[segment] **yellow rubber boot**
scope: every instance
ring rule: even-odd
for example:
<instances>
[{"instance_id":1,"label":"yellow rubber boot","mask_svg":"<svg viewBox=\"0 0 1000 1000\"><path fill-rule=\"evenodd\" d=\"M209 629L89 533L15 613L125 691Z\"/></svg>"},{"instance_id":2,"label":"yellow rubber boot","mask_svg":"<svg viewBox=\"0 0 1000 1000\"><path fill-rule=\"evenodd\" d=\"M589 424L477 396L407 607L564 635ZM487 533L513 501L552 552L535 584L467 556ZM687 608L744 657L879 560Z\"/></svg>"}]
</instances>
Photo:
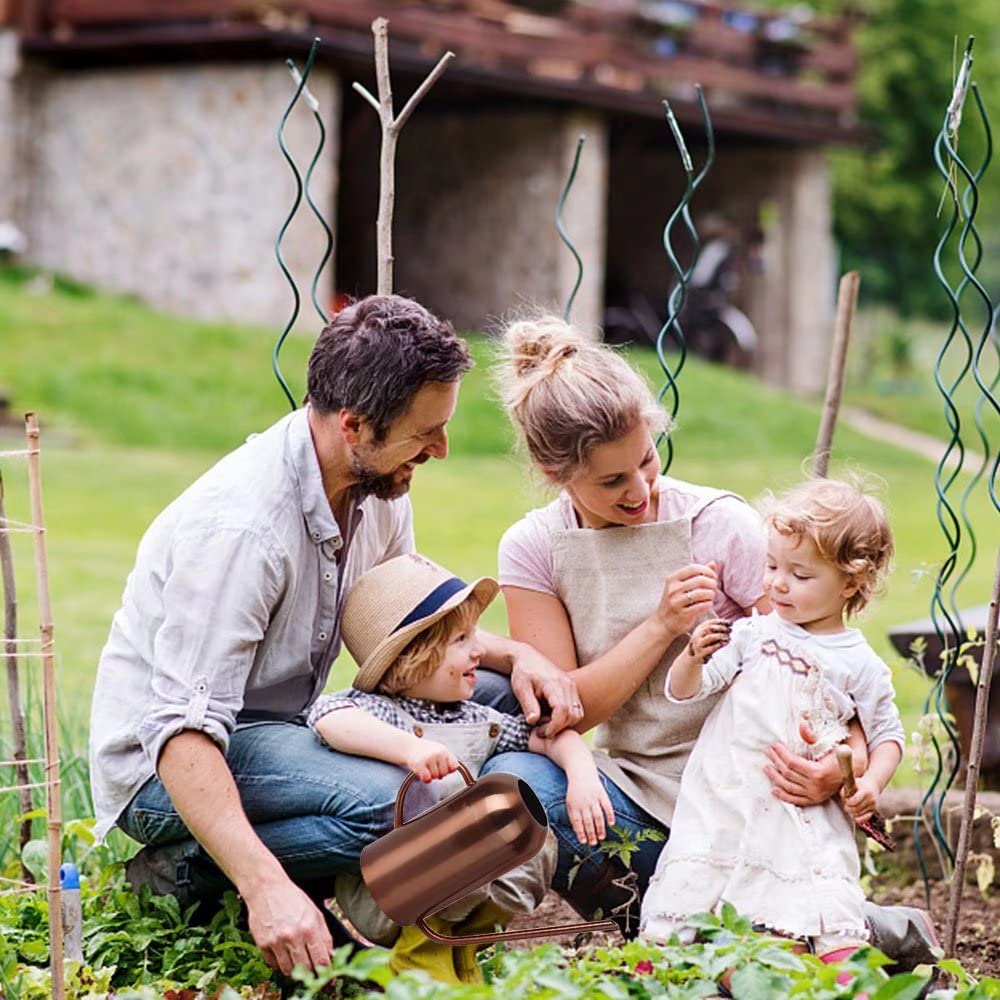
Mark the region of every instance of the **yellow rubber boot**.
<instances>
[{"instance_id":1,"label":"yellow rubber boot","mask_svg":"<svg viewBox=\"0 0 1000 1000\"><path fill-rule=\"evenodd\" d=\"M510 914L495 903L488 900L474 909L461 923L457 924L454 931L455 935L466 935L491 932L498 929L502 930L504 926L510 919ZM480 946L474 945L455 946L454 953L454 966L459 980L464 983L484 983L484 978L476 959L476 954Z\"/></svg>"},{"instance_id":2,"label":"yellow rubber boot","mask_svg":"<svg viewBox=\"0 0 1000 1000\"><path fill-rule=\"evenodd\" d=\"M406 926L401 928L399 936L390 951L389 966L397 975L409 969L419 969L427 973L436 981L456 985L462 982L456 970L455 955L456 949L429 939L417 926ZM427 922L434 930L446 935L453 934L452 927L448 922L432 916Z\"/></svg>"}]
</instances>

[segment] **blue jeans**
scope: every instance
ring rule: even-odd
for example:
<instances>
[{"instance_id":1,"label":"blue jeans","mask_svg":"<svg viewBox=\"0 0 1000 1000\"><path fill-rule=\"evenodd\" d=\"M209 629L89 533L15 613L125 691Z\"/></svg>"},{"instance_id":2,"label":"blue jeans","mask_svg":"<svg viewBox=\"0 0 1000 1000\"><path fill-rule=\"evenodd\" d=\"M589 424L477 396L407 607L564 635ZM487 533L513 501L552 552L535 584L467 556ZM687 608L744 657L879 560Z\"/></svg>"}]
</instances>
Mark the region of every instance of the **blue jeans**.
<instances>
[{"instance_id":1,"label":"blue jeans","mask_svg":"<svg viewBox=\"0 0 1000 1000\"><path fill-rule=\"evenodd\" d=\"M311 882L325 885L329 897L335 875L343 871L358 872L361 849L392 828L395 796L406 773L402 768L376 760L343 754L327 749L307 727L293 723L264 722L238 727L231 737L227 758L247 817L264 844L275 855L293 880L308 889ZM189 833L160 780L154 776L141 788L117 822L120 828L138 842L156 847L182 843L188 848L178 869L178 887L188 889L192 899L217 897L231 884Z\"/></svg>"},{"instance_id":2,"label":"blue jeans","mask_svg":"<svg viewBox=\"0 0 1000 1000\"><path fill-rule=\"evenodd\" d=\"M238 727L232 735L227 757L246 815L264 844L279 860L292 879L312 894L330 893L333 879L340 872L358 872L361 849L391 829L396 795L406 772L401 768L372 759L343 754L324 747L307 727L291 723L265 722ZM488 761L482 772L509 771L526 780L542 801L560 848L554 888L588 919L598 908L607 914L635 894L612 883L628 874L619 862L612 863L596 849L577 843L565 807L566 777L547 757L526 752L501 754ZM231 884L189 833L161 782L154 776L139 790L117 823L131 838L150 846L183 845L177 885L193 898L215 898ZM482 670L474 699L507 712L520 711L506 676ZM615 811L616 823L636 832L649 827L665 830L607 779L603 779ZM663 842L644 842L631 860L641 895L653 870ZM634 934L637 925L638 901L614 916Z\"/></svg>"}]
</instances>

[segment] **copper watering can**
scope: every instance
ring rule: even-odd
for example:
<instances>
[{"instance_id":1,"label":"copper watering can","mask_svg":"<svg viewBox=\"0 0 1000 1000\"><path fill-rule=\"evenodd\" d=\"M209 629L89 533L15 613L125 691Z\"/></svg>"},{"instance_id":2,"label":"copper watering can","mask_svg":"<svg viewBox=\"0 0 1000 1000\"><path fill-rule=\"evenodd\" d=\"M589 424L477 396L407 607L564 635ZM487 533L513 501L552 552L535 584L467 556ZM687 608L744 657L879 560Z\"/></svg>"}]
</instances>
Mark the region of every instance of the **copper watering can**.
<instances>
[{"instance_id":1,"label":"copper watering can","mask_svg":"<svg viewBox=\"0 0 1000 1000\"><path fill-rule=\"evenodd\" d=\"M403 926L416 925L429 938L446 945L483 944L506 940L535 938L597 930L618 930L617 924L610 920L463 936L445 936L428 927L426 918L532 858L542 847L549 827L543 806L528 784L513 774L496 772L476 780L462 763L458 767L468 786L407 822L402 821L405 794L418 775L409 773L397 793L394 829L361 851L361 875L376 904L392 921Z\"/></svg>"}]
</instances>

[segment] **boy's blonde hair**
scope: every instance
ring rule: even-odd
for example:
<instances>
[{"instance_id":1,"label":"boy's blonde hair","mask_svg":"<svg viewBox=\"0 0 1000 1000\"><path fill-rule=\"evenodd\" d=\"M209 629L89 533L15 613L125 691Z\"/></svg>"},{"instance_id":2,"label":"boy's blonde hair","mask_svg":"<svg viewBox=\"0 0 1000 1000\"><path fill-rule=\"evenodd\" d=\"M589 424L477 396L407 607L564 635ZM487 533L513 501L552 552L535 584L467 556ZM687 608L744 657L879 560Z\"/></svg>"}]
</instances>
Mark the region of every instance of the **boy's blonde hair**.
<instances>
[{"instance_id":1,"label":"boy's blonde hair","mask_svg":"<svg viewBox=\"0 0 1000 1000\"><path fill-rule=\"evenodd\" d=\"M399 694L432 675L437 670L444 658L448 642L454 633L474 627L483 610L479 601L471 594L468 598L411 640L381 678L376 690L385 694Z\"/></svg>"},{"instance_id":2,"label":"boy's blonde hair","mask_svg":"<svg viewBox=\"0 0 1000 1000\"><path fill-rule=\"evenodd\" d=\"M883 586L894 549L892 534L885 511L880 501L865 489L860 480L811 479L793 488L777 499L770 498L765 514L766 523L781 534L808 538L814 543L822 558L852 578L859 587L846 603L845 612L848 617L858 614Z\"/></svg>"},{"instance_id":3,"label":"boy's blonde hair","mask_svg":"<svg viewBox=\"0 0 1000 1000\"><path fill-rule=\"evenodd\" d=\"M557 485L566 484L584 463L592 447L620 439L644 421L654 435L668 426L668 417L641 375L618 352L598 342L586 339L567 322L551 314L511 322L503 332L504 349L496 370L496 380L509 417L521 433L532 461Z\"/></svg>"}]
</instances>

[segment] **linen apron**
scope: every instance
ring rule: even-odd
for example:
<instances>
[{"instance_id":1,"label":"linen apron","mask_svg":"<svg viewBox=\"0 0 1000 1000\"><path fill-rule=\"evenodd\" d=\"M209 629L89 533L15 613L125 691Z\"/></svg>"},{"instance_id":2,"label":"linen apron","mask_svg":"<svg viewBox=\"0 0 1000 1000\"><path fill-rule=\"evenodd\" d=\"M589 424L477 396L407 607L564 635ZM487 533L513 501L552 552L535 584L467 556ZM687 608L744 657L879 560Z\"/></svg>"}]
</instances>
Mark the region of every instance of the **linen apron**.
<instances>
[{"instance_id":1,"label":"linen apron","mask_svg":"<svg viewBox=\"0 0 1000 1000\"><path fill-rule=\"evenodd\" d=\"M567 529L553 533L553 567L556 592L567 610L580 666L596 660L652 614L659 603L667 575L692 563L691 520L712 502L730 494L719 491L707 496L685 519L600 529ZM684 705L671 704L663 692L669 666L689 640L683 635L670 645L661 661L613 716L594 730L594 757L599 769L637 804L669 828L680 786L681 775L699 731L719 696Z\"/></svg>"},{"instance_id":2,"label":"linen apron","mask_svg":"<svg viewBox=\"0 0 1000 1000\"><path fill-rule=\"evenodd\" d=\"M542 849L530 860L435 914L453 923L459 922L488 899L510 914L530 913L540 904L552 881L557 859L555 836L549 831ZM473 723L421 723L397 705L396 711L407 722L407 730L417 736L443 744L466 766L475 779L486 761L495 754L501 733L500 722L487 720ZM337 901L346 916L363 935L377 944L390 945L398 934L399 927L379 909L360 876L351 873L337 876L335 887ZM404 804L404 821L409 820L466 787L466 782L459 771L428 783L414 782L408 790Z\"/></svg>"}]
</instances>

